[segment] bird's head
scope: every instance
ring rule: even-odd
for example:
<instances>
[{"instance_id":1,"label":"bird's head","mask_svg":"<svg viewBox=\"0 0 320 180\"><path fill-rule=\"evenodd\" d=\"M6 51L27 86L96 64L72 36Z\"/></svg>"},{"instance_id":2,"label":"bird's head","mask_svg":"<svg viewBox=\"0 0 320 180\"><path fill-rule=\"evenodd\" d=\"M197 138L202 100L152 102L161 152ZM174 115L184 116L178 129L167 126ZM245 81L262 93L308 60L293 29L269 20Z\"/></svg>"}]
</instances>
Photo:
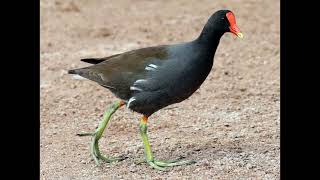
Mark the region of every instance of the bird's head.
<instances>
[{"instance_id":1,"label":"bird's head","mask_svg":"<svg viewBox=\"0 0 320 180\"><path fill-rule=\"evenodd\" d=\"M240 38L243 38L243 35L237 25L236 22L235 16L233 12L229 10L219 10L213 14L209 20L210 24L216 27L213 28L216 29L220 29L220 31L225 32L230 32Z\"/></svg>"}]
</instances>

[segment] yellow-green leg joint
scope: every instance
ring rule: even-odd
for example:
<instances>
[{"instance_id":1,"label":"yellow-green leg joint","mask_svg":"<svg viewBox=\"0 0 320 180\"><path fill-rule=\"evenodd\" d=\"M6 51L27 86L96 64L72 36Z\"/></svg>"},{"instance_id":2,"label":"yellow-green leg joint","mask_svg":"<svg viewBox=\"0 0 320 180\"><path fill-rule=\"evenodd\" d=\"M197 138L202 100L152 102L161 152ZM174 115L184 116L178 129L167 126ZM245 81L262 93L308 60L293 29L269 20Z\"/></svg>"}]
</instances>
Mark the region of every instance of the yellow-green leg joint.
<instances>
[{"instance_id":1,"label":"yellow-green leg joint","mask_svg":"<svg viewBox=\"0 0 320 180\"><path fill-rule=\"evenodd\" d=\"M122 101L118 101L110 106L104 114L102 121L100 122L98 127L96 131L93 133L82 133L77 135L82 136L92 136L92 141L90 147L90 151L93 158L97 165L99 165L99 160L102 160L107 162L110 163L114 161L117 161L125 159L124 157L111 158L103 156L100 152L98 142L101 137L113 113L124 104Z\"/></svg>"}]
</instances>

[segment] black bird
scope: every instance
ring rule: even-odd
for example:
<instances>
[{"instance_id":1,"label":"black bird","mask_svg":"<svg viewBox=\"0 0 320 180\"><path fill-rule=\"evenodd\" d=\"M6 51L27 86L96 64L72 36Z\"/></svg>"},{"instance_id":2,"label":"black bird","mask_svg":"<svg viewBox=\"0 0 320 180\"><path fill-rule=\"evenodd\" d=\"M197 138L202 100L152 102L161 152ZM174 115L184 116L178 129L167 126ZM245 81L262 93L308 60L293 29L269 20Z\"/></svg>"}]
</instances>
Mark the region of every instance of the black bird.
<instances>
[{"instance_id":1,"label":"black bird","mask_svg":"<svg viewBox=\"0 0 320 180\"><path fill-rule=\"evenodd\" d=\"M69 74L76 74L93 81L108 89L121 100L113 104L105 113L103 119L98 128L94 133L84 133L78 135L89 135L93 136L91 147L91 153L97 165L101 159L107 162L123 160L123 157L113 158L103 157L99 151L98 142L112 114L120 107L125 105L130 109L143 115L140 124L140 132L144 144L147 163L156 169L162 170L166 167L194 163L194 161L183 160L159 161L154 159L148 139L147 134L147 120L153 113L169 105L183 101L192 95L201 85L208 75L212 68L214 55L222 35L226 32L230 32L242 39L243 36L236 24L235 15L229 10L219 10L210 17L199 36L194 40L189 42L171 45L164 45L139 49L103 58L93 58L80 60L95 65L79 69L69 70Z\"/></svg>"}]
</instances>

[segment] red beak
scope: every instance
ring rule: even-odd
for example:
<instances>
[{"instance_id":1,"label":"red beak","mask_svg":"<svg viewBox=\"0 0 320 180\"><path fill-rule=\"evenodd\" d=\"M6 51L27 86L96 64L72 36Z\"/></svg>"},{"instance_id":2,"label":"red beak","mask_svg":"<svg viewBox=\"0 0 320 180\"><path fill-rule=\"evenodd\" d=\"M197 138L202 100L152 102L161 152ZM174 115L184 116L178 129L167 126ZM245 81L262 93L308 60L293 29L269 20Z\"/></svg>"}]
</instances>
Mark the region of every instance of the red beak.
<instances>
[{"instance_id":1,"label":"red beak","mask_svg":"<svg viewBox=\"0 0 320 180\"><path fill-rule=\"evenodd\" d=\"M229 26L230 32L231 32L240 38L243 38L243 34L240 31L240 30L237 25L236 22L234 14L232 12L228 12L226 15L227 18L230 24L230 28Z\"/></svg>"}]
</instances>

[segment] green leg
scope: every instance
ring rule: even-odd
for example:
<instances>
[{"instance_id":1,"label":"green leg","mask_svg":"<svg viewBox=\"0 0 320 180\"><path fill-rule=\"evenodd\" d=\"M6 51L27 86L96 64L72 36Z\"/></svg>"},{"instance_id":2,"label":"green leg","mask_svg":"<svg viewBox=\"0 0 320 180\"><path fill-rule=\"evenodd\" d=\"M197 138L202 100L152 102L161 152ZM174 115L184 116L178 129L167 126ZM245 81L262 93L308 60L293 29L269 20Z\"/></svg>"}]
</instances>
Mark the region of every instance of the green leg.
<instances>
[{"instance_id":1,"label":"green leg","mask_svg":"<svg viewBox=\"0 0 320 180\"><path fill-rule=\"evenodd\" d=\"M125 159L124 157L111 158L103 156L100 152L98 142L101 137L113 113L124 104L122 101L120 101L111 105L111 107L107 109L107 110L104 114L103 119L100 123L97 129L94 133L82 133L77 135L82 136L92 136L92 141L90 147L90 151L93 158L97 165L99 165L99 160L102 160L107 162L110 163L114 161L119 161Z\"/></svg>"},{"instance_id":2,"label":"green leg","mask_svg":"<svg viewBox=\"0 0 320 180\"><path fill-rule=\"evenodd\" d=\"M181 158L174 160L163 161L155 160L153 156L148 138L147 133L147 119L149 119L145 116L141 119L140 124L140 132L144 145L146 160L149 165L156 169L161 170L165 170L164 166L165 167L176 166L187 164L191 164L195 163L195 161L185 160L181 160Z\"/></svg>"}]
</instances>

